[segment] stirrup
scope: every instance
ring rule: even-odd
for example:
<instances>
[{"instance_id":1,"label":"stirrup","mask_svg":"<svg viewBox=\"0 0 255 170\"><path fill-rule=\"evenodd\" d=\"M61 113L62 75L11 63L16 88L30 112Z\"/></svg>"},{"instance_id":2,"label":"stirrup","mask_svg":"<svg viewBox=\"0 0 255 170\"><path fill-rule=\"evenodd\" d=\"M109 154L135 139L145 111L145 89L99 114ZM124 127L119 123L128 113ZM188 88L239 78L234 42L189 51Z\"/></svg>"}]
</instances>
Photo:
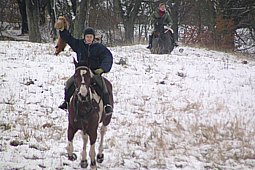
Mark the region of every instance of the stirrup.
<instances>
[{"instance_id":1,"label":"stirrup","mask_svg":"<svg viewBox=\"0 0 255 170\"><path fill-rule=\"evenodd\" d=\"M113 111L112 106L108 104L104 106L104 111L106 116L112 115Z\"/></svg>"}]
</instances>

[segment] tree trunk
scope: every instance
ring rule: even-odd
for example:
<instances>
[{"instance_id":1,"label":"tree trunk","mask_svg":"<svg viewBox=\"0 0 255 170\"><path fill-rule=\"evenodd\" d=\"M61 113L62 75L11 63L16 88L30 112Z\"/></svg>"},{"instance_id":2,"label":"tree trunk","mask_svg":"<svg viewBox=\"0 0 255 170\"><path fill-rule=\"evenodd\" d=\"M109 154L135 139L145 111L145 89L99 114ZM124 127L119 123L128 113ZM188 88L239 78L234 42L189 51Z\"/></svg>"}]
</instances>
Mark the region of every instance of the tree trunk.
<instances>
[{"instance_id":1,"label":"tree trunk","mask_svg":"<svg viewBox=\"0 0 255 170\"><path fill-rule=\"evenodd\" d=\"M172 13L171 11L171 17L173 21L172 30L173 28L174 34L174 39L178 41L178 24L179 20L178 16L179 16L178 10L179 12L180 1L177 1L176 4L175 2L173 6L171 2L170 5Z\"/></svg>"},{"instance_id":2,"label":"tree trunk","mask_svg":"<svg viewBox=\"0 0 255 170\"><path fill-rule=\"evenodd\" d=\"M26 0L26 11L28 23L29 35L29 41L32 42L41 42L41 35L39 29L39 20L40 22L39 15L40 15L39 10L39 0Z\"/></svg>"},{"instance_id":3,"label":"tree trunk","mask_svg":"<svg viewBox=\"0 0 255 170\"><path fill-rule=\"evenodd\" d=\"M82 35L85 28L86 25L87 27L86 20L88 20L88 16L90 0L88 0L84 1L86 0L79 1L81 0L77 0L76 3L76 15L74 25L74 29L73 36L77 38L82 38Z\"/></svg>"},{"instance_id":4,"label":"tree trunk","mask_svg":"<svg viewBox=\"0 0 255 170\"><path fill-rule=\"evenodd\" d=\"M28 32L28 25L27 18L26 9L26 5L25 0L17 0L17 2L19 7L20 15L21 13L22 25L21 34L27 34Z\"/></svg>"},{"instance_id":5,"label":"tree trunk","mask_svg":"<svg viewBox=\"0 0 255 170\"><path fill-rule=\"evenodd\" d=\"M128 19L124 22L125 36L125 42L128 44L132 44L134 41L134 22L132 20Z\"/></svg>"},{"instance_id":6,"label":"tree trunk","mask_svg":"<svg viewBox=\"0 0 255 170\"><path fill-rule=\"evenodd\" d=\"M50 19L51 33L54 41L57 37L57 32L55 28L54 29L54 25L55 23L57 18L56 14L55 1L56 0L48 0L48 7L47 5L48 12L50 16Z\"/></svg>"},{"instance_id":7,"label":"tree trunk","mask_svg":"<svg viewBox=\"0 0 255 170\"><path fill-rule=\"evenodd\" d=\"M117 0L119 1L115 1L119 4L118 5L121 15L122 20L124 25L125 33L125 42L128 44L132 44L134 41L134 27L135 23L139 10L139 9L141 5L141 1L143 0L137 0L129 1L124 4L122 4L121 0Z\"/></svg>"},{"instance_id":8,"label":"tree trunk","mask_svg":"<svg viewBox=\"0 0 255 170\"><path fill-rule=\"evenodd\" d=\"M203 31L202 32L203 27L202 29L203 25L202 21L201 10L202 10L200 5L202 4L199 4L203 2L198 2L197 5L197 24L198 30L197 35L198 33L197 37L199 37L197 39L198 43L201 43L201 35Z\"/></svg>"}]
</instances>

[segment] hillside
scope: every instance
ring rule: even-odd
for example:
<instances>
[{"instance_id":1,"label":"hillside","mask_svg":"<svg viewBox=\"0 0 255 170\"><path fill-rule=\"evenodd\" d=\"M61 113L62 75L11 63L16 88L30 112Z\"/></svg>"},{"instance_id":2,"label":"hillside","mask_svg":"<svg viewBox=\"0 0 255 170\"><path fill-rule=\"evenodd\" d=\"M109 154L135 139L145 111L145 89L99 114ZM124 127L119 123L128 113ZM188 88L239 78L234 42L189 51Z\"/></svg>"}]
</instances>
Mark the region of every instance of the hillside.
<instances>
[{"instance_id":1,"label":"hillside","mask_svg":"<svg viewBox=\"0 0 255 170\"><path fill-rule=\"evenodd\" d=\"M105 142L105 161L99 165L99 169L111 170L128 169L172 169L193 170L204 169L255 169L255 104L255 60L246 59L230 54L203 49L187 47L182 47L184 51L179 53L179 48L175 49L171 55L153 55L142 45L110 48L114 56L114 64L111 72L104 75L113 83L115 104L113 118L106 135ZM76 55L67 48L60 56L54 56L54 44L40 44L25 42L3 41L0 44L0 165L0 169L79 169L79 162L82 145L80 134L76 134L74 141L75 152L78 156L78 160L71 162L65 156L67 120L67 113L57 108L63 99L63 91L65 80L74 73L74 68L71 57Z\"/></svg>"}]
</instances>

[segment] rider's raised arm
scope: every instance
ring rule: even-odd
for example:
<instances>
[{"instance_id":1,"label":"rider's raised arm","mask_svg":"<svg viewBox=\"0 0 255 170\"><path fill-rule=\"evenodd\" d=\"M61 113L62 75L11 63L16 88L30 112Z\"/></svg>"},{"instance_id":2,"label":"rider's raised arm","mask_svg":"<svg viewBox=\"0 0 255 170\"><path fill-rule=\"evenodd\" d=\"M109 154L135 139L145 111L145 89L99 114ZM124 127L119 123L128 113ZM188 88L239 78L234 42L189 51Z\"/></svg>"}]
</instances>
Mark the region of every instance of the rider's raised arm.
<instances>
[{"instance_id":1,"label":"rider's raised arm","mask_svg":"<svg viewBox=\"0 0 255 170\"><path fill-rule=\"evenodd\" d=\"M61 38L71 47L73 51L77 52L78 51L79 43L79 39L74 38L71 34L67 29L64 29L62 32L60 29L59 33Z\"/></svg>"},{"instance_id":2,"label":"rider's raised arm","mask_svg":"<svg viewBox=\"0 0 255 170\"><path fill-rule=\"evenodd\" d=\"M76 52L78 48L79 40L74 38L70 33L68 30L69 24L69 23L65 17L64 16L60 16L57 20L55 24L54 25L55 29L58 30L59 30L59 34L62 40L65 42Z\"/></svg>"}]
</instances>

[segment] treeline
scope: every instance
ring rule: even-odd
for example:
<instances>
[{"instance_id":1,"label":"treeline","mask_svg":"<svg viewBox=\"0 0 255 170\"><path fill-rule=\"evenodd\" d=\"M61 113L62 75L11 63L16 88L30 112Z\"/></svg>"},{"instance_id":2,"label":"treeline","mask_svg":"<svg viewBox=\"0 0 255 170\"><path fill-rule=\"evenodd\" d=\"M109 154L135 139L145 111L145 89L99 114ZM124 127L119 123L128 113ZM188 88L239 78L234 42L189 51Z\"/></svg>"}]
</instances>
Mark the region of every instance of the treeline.
<instances>
[{"instance_id":1,"label":"treeline","mask_svg":"<svg viewBox=\"0 0 255 170\"><path fill-rule=\"evenodd\" d=\"M150 20L150 15L157 7L160 2L164 2L168 5L168 9L172 17L173 21L172 27L174 31L179 33L174 37L178 40L188 44L197 44L217 48L234 50L239 45L249 45L254 47L253 44L248 44L255 40L255 0L80 0L0 0L0 12L1 32L5 29L3 22L14 23L18 26L24 35L28 33L30 42L37 42L48 41L45 37L45 31L52 38L56 38L57 34L53 26L58 16L63 15L69 19L70 23L70 29L75 37L81 37L85 27L90 26L98 30L104 35L105 43L112 45L131 44L139 42L140 43L146 42L151 29ZM245 30L245 35L249 35L248 37L249 41L242 36L243 30Z\"/></svg>"}]
</instances>

